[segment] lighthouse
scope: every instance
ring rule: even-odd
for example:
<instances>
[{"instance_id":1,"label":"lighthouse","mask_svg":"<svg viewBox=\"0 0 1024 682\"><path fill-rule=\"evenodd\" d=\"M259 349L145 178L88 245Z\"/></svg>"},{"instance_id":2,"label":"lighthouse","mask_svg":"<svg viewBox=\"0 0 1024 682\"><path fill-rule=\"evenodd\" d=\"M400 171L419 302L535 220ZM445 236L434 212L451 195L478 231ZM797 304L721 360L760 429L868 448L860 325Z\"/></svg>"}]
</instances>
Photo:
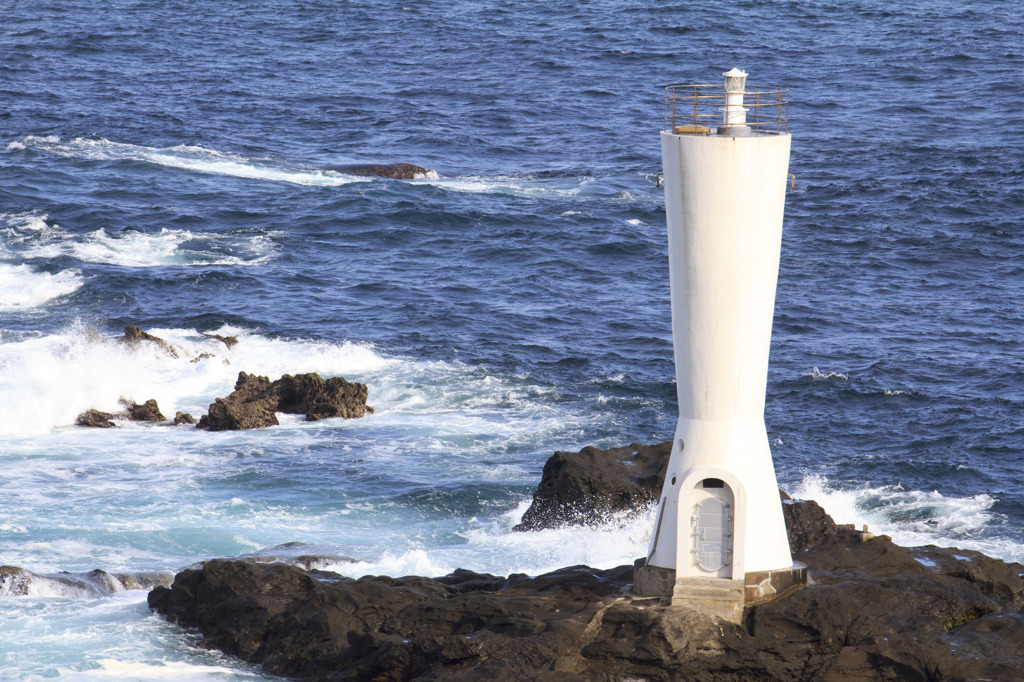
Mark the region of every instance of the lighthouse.
<instances>
[{"instance_id":1,"label":"lighthouse","mask_svg":"<svg viewBox=\"0 0 1024 682\"><path fill-rule=\"evenodd\" d=\"M679 407L679 419L647 558L637 561L634 590L641 595L671 596L673 605L687 605L739 623L744 607L770 599L806 581L806 568L793 563L764 418L765 394L791 140L788 130L788 92L775 88L746 86L747 73L735 68L723 74L724 84L669 86L665 99L665 127L661 134L669 257L674 354Z\"/></svg>"}]
</instances>

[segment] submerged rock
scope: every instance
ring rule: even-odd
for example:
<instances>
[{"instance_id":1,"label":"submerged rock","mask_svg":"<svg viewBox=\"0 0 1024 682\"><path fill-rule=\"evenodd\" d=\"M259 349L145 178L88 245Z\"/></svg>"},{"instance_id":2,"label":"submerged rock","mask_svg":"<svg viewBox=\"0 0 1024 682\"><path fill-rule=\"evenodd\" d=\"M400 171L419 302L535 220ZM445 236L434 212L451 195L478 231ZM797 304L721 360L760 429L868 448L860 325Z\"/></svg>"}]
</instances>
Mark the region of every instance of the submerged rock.
<instances>
[{"instance_id":1,"label":"submerged rock","mask_svg":"<svg viewBox=\"0 0 1024 682\"><path fill-rule=\"evenodd\" d=\"M112 413L107 413L94 409L90 409L78 415L75 422L76 425L81 426L97 428L113 428L117 426L112 420L114 416Z\"/></svg>"},{"instance_id":2,"label":"submerged rock","mask_svg":"<svg viewBox=\"0 0 1024 682\"><path fill-rule=\"evenodd\" d=\"M670 607L658 599L631 595L632 566L601 570L578 566L535 577L520 575L501 577L460 570L443 578L346 578L335 574L249 560L217 560L177 575L172 586L151 591L148 604L172 621L202 632L202 644L260 665L273 674L308 680L436 679L455 680L842 680L1024 679L1024 614L1018 611L1024 600L1023 566L953 549L899 547L886 538L841 528L801 555L815 583L774 601L748 608L743 626L728 623L683 607Z\"/></svg>"},{"instance_id":3,"label":"submerged rock","mask_svg":"<svg viewBox=\"0 0 1024 682\"><path fill-rule=\"evenodd\" d=\"M137 348L143 343L148 343L153 345L175 358L179 357L177 350L161 338L157 337L146 332L134 325L125 325L123 336L117 341L131 348Z\"/></svg>"},{"instance_id":4,"label":"submerged rock","mask_svg":"<svg viewBox=\"0 0 1024 682\"><path fill-rule=\"evenodd\" d=\"M261 428L279 424L276 413L305 414L307 421L338 417L345 418L358 418L374 411L366 403L369 389L363 384L350 382L340 377L325 379L314 373L284 376L273 383L266 377L240 372L234 392L225 398L219 398L210 405L208 414L201 418L198 427L216 431Z\"/></svg>"},{"instance_id":5,"label":"submerged rock","mask_svg":"<svg viewBox=\"0 0 1024 682\"><path fill-rule=\"evenodd\" d=\"M155 399L150 399L141 405L133 401L122 398L119 402L125 409L122 413L108 413L95 409L91 409L78 415L75 423L79 426L107 428L117 427L113 419L150 422L161 422L167 420L161 412Z\"/></svg>"},{"instance_id":6,"label":"submerged rock","mask_svg":"<svg viewBox=\"0 0 1024 682\"><path fill-rule=\"evenodd\" d=\"M160 586L166 587L171 584L174 575L169 572L109 573L100 569L77 573L61 572L53 574L37 574L19 567L9 566L0 566L0 597L29 596L83 598L102 596L128 590L151 590Z\"/></svg>"},{"instance_id":7,"label":"submerged rock","mask_svg":"<svg viewBox=\"0 0 1024 682\"><path fill-rule=\"evenodd\" d=\"M216 334L211 334L210 337L220 341L229 349L230 349L239 342L236 336L224 336Z\"/></svg>"},{"instance_id":8,"label":"submerged rock","mask_svg":"<svg viewBox=\"0 0 1024 682\"><path fill-rule=\"evenodd\" d=\"M356 164L334 165L328 166L327 169L351 175L370 177L374 176L379 177L398 179L413 179L425 176L429 171L425 168L409 163L397 163L395 164Z\"/></svg>"}]
</instances>

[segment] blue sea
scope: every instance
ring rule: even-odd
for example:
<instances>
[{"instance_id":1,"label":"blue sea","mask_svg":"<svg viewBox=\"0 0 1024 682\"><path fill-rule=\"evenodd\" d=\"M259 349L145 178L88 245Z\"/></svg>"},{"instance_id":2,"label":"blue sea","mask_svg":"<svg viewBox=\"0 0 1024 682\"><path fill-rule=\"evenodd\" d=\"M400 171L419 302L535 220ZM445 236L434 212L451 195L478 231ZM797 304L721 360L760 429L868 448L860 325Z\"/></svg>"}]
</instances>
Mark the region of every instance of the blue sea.
<instances>
[{"instance_id":1,"label":"blue sea","mask_svg":"<svg viewBox=\"0 0 1024 682\"><path fill-rule=\"evenodd\" d=\"M677 419L659 138L666 84L716 82L734 65L750 72L749 84L788 88L793 145L765 415L779 481L791 494L816 499L840 522L866 524L902 543L970 547L1007 560L1024 561L1024 20L1016 3L981 0L726 2L665 6L633 0L541 4L506 0L389 2L261 1L6 0L0 19L0 563L37 573L25 595L0 580L0 679L258 680L272 677L196 646L194 637L149 612L144 589L102 593L55 579L63 572L175 572L210 557L298 553L340 557L328 567L348 575L542 572L567 565L615 566L646 553L653 513L585 528L512 533L552 451L668 441ZM74 427L79 412L154 398L168 417L181 409L198 417L215 398L231 392L239 370L271 377L311 371L368 384L372 417L309 423L285 415L280 426L239 433L123 422L117 430ZM413 181L358 177L326 169L336 164L411 162L433 171ZM115 341L131 323L177 346L179 357ZM239 338L230 350L212 334Z\"/></svg>"}]
</instances>

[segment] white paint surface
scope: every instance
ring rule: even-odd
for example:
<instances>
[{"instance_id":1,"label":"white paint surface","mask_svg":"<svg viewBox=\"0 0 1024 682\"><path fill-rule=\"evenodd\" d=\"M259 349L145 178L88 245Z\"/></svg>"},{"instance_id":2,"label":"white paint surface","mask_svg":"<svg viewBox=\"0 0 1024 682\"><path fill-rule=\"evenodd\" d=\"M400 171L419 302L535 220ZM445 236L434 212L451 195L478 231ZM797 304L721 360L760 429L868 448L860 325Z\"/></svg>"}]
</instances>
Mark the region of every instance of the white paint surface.
<instances>
[{"instance_id":1,"label":"white paint surface","mask_svg":"<svg viewBox=\"0 0 1024 682\"><path fill-rule=\"evenodd\" d=\"M651 565L677 569L676 562L689 564L676 575L702 575L688 558L694 487L705 477L721 478L729 484L737 500L733 576L741 579L744 572L784 569L792 565L779 494L763 419L769 350L779 258L791 135L739 138L661 133L669 251L674 345L680 417L662 498L665 507L660 531L652 542Z\"/></svg>"}]
</instances>

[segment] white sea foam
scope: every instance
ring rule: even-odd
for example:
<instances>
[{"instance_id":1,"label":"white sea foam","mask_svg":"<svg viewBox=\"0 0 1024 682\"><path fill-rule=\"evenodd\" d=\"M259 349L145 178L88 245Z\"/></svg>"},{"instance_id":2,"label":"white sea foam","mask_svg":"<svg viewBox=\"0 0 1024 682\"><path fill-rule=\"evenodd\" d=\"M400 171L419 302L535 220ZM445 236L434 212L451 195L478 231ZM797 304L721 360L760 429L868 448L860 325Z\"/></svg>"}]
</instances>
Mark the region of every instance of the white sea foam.
<instances>
[{"instance_id":1,"label":"white sea foam","mask_svg":"<svg viewBox=\"0 0 1024 682\"><path fill-rule=\"evenodd\" d=\"M822 372L816 367L814 367L811 372L805 374L802 376L809 377L816 381L835 379L844 381L848 380L848 375L832 371Z\"/></svg>"},{"instance_id":2,"label":"white sea foam","mask_svg":"<svg viewBox=\"0 0 1024 682\"><path fill-rule=\"evenodd\" d=\"M376 178L350 175L337 171L286 165L271 159L255 158L210 149L197 145L182 145L160 148L117 142L105 139L78 138L63 140L56 136L29 136L8 144L7 150L32 149L70 158L105 161L136 161L202 173L311 186L338 186L358 182L369 182ZM530 177L505 175L485 176L441 177L435 170L415 175L409 184L428 184L451 191L529 197L572 197L580 195L595 178L590 177L536 180ZM636 200L631 193L625 191L617 193L615 199Z\"/></svg>"},{"instance_id":3,"label":"white sea foam","mask_svg":"<svg viewBox=\"0 0 1024 682\"><path fill-rule=\"evenodd\" d=\"M15 232L38 232L47 230L51 226L47 223L48 215L34 211L29 212L9 214L0 214L0 234Z\"/></svg>"},{"instance_id":4,"label":"white sea foam","mask_svg":"<svg viewBox=\"0 0 1024 682\"><path fill-rule=\"evenodd\" d=\"M46 214L27 213L23 214L0 214L0 257L25 259L51 259L69 256L84 262L130 267L203 266L219 265L250 266L264 264L275 255L277 248L275 239L282 235L263 231L247 232L214 233L165 228L157 232L126 231L116 232L102 228L86 234L76 234L48 222ZM0 282L0 298L4 292Z\"/></svg>"},{"instance_id":5,"label":"white sea foam","mask_svg":"<svg viewBox=\"0 0 1024 682\"><path fill-rule=\"evenodd\" d=\"M50 273L24 263L0 263L0 311L11 311L35 308L77 291L84 283L79 271L67 270ZM36 212L0 214L0 259L7 260L18 258L22 255L12 250L11 246L18 244L27 238L34 238L53 229L47 222L47 215Z\"/></svg>"},{"instance_id":6,"label":"white sea foam","mask_svg":"<svg viewBox=\"0 0 1024 682\"><path fill-rule=\"evenodd\" d=\"M65 157L104 161L131 160L202 173L311 186L336 186L371 180L327 170L283 166L266 159L258 159L209 149L196 145L181 145L159 148L116 142L105 139L75 138L67 141L55 136L29 136L8 145L9 150L33 149Z\"/></svg>"},{"instance_id":7,"label":"white sea foam","mask_svg":"<svg viewBox=\"0 0 1024 682\"><path fill-rule=\"evenodd\" d=\"M905 490L901 485L849 489L833 485L822 475L807 476L790 494L795 498L816 500L837 523L853 523L858 529L867 524L872 532L890 535L897 544L905 546L935 545L978 550L991 556L1013 561L1024 559L1024 549L1010 540L994 539L985 531L1002 520L990 510L995 501L991 496L983 494L966 497L946 496L936 491Z\"/></svg>"},{"instance_id":8,"label":"white sea foam","mask_svg":"<svg viewBox=\"0 0 1024 682\"><path fill-rule=\"evenodd\" d=\"M90 408L118 412L121 397L141 402L154 397L165 414L173 415L176 409L201 413L214 398L230 393L240 370L277 377L287 373L317 371L325 375L357 378L369 372L382 370L396 362L383 357L367 345L271 339L228 327L219 331L223 335L236 334L241 341L230 350L218 340L194 331L174 329L148 330L174 346L179 357L173 357L150 343L133 349L81 326L59 334L0 344L0 433L38 433L73 423L78 414Z\"/></svg>"},{"instance_id":9,"label":"white sea foam","mask_svg":"<svg viewBox=\"0 0 1024 682\"><path fill-rule=\"evenodd\" d=\"M387 575L395 577L407 575L443 576L459 567L502 576L517 573L536 575L573 565L584 565L604 569L630 563L647 552L655 518L655 511L653 507L640 514L617 515L595 526L573 526L524 532L511 531L530 504L526 499L519 506L497 519L487 520L470 519L468 526L457 533L465 540L464 544L426 549L419 547L402 551L386 550L375 560L329 565L328 570L352 577L367 575Z\"/></svg>"},{"instance_id":10,"label":"white sea foam","mask_svg":"<svg viewBox=\"0 0 1024 682\"><path fill-rule=\"evenodd\" d=\"M183 662L141 662L112 659L101 659L97 662L101 667L97 670L74 674L63 673L60 678L108 680L114 679L127 680L175 680L223 679L228 676L255 679L263 679L259 674L240 671L223 666L198 664Z\"/></svg>"},{"instance_id":11,"label":"white sea foam","mask_svg":"<svg viewBox=\"0 0 1024 682\"><path fill-rule=\"evenodd\" d=\"M427 184L451 191L468 193L493 194L523 197L578 197L594 179L590 177L540 180L519 176L497 175L495 176L468 176L410 180L410 184Z\"/></svg>"},{"instance_id":12,"label":"white sea foam","mask_svg":"<svg viewBox=\"0 0 1024 682\"><path fill-rule=\"evenodd\" d=\"M278 678L261 674L255 667L232 660L218 652L205 651L194 647L194 638L175 625L152 613L146 603L146 591L120 592L104 599L75 600L36 598L9 600L4 603L4 643L0 647L3 658L3 671L0 677L34 682L57 678L69 682L91 682L101 680L172 680L185 682L274 680Z\"/></svg>"},{"instance_id":13,"label":"white sea foam","mask_svg":"<svg viewBox=\"0 0 1024 682\"><path fill-rule=\"evenodd\" d=\"M22 310L41 306L60 297L75 293L83 284L83 279L77 271L71 270L61 271L53 274L38 270L28 265L11 265L0 263L0 311Z\"/></svg>"}]
</instances>

